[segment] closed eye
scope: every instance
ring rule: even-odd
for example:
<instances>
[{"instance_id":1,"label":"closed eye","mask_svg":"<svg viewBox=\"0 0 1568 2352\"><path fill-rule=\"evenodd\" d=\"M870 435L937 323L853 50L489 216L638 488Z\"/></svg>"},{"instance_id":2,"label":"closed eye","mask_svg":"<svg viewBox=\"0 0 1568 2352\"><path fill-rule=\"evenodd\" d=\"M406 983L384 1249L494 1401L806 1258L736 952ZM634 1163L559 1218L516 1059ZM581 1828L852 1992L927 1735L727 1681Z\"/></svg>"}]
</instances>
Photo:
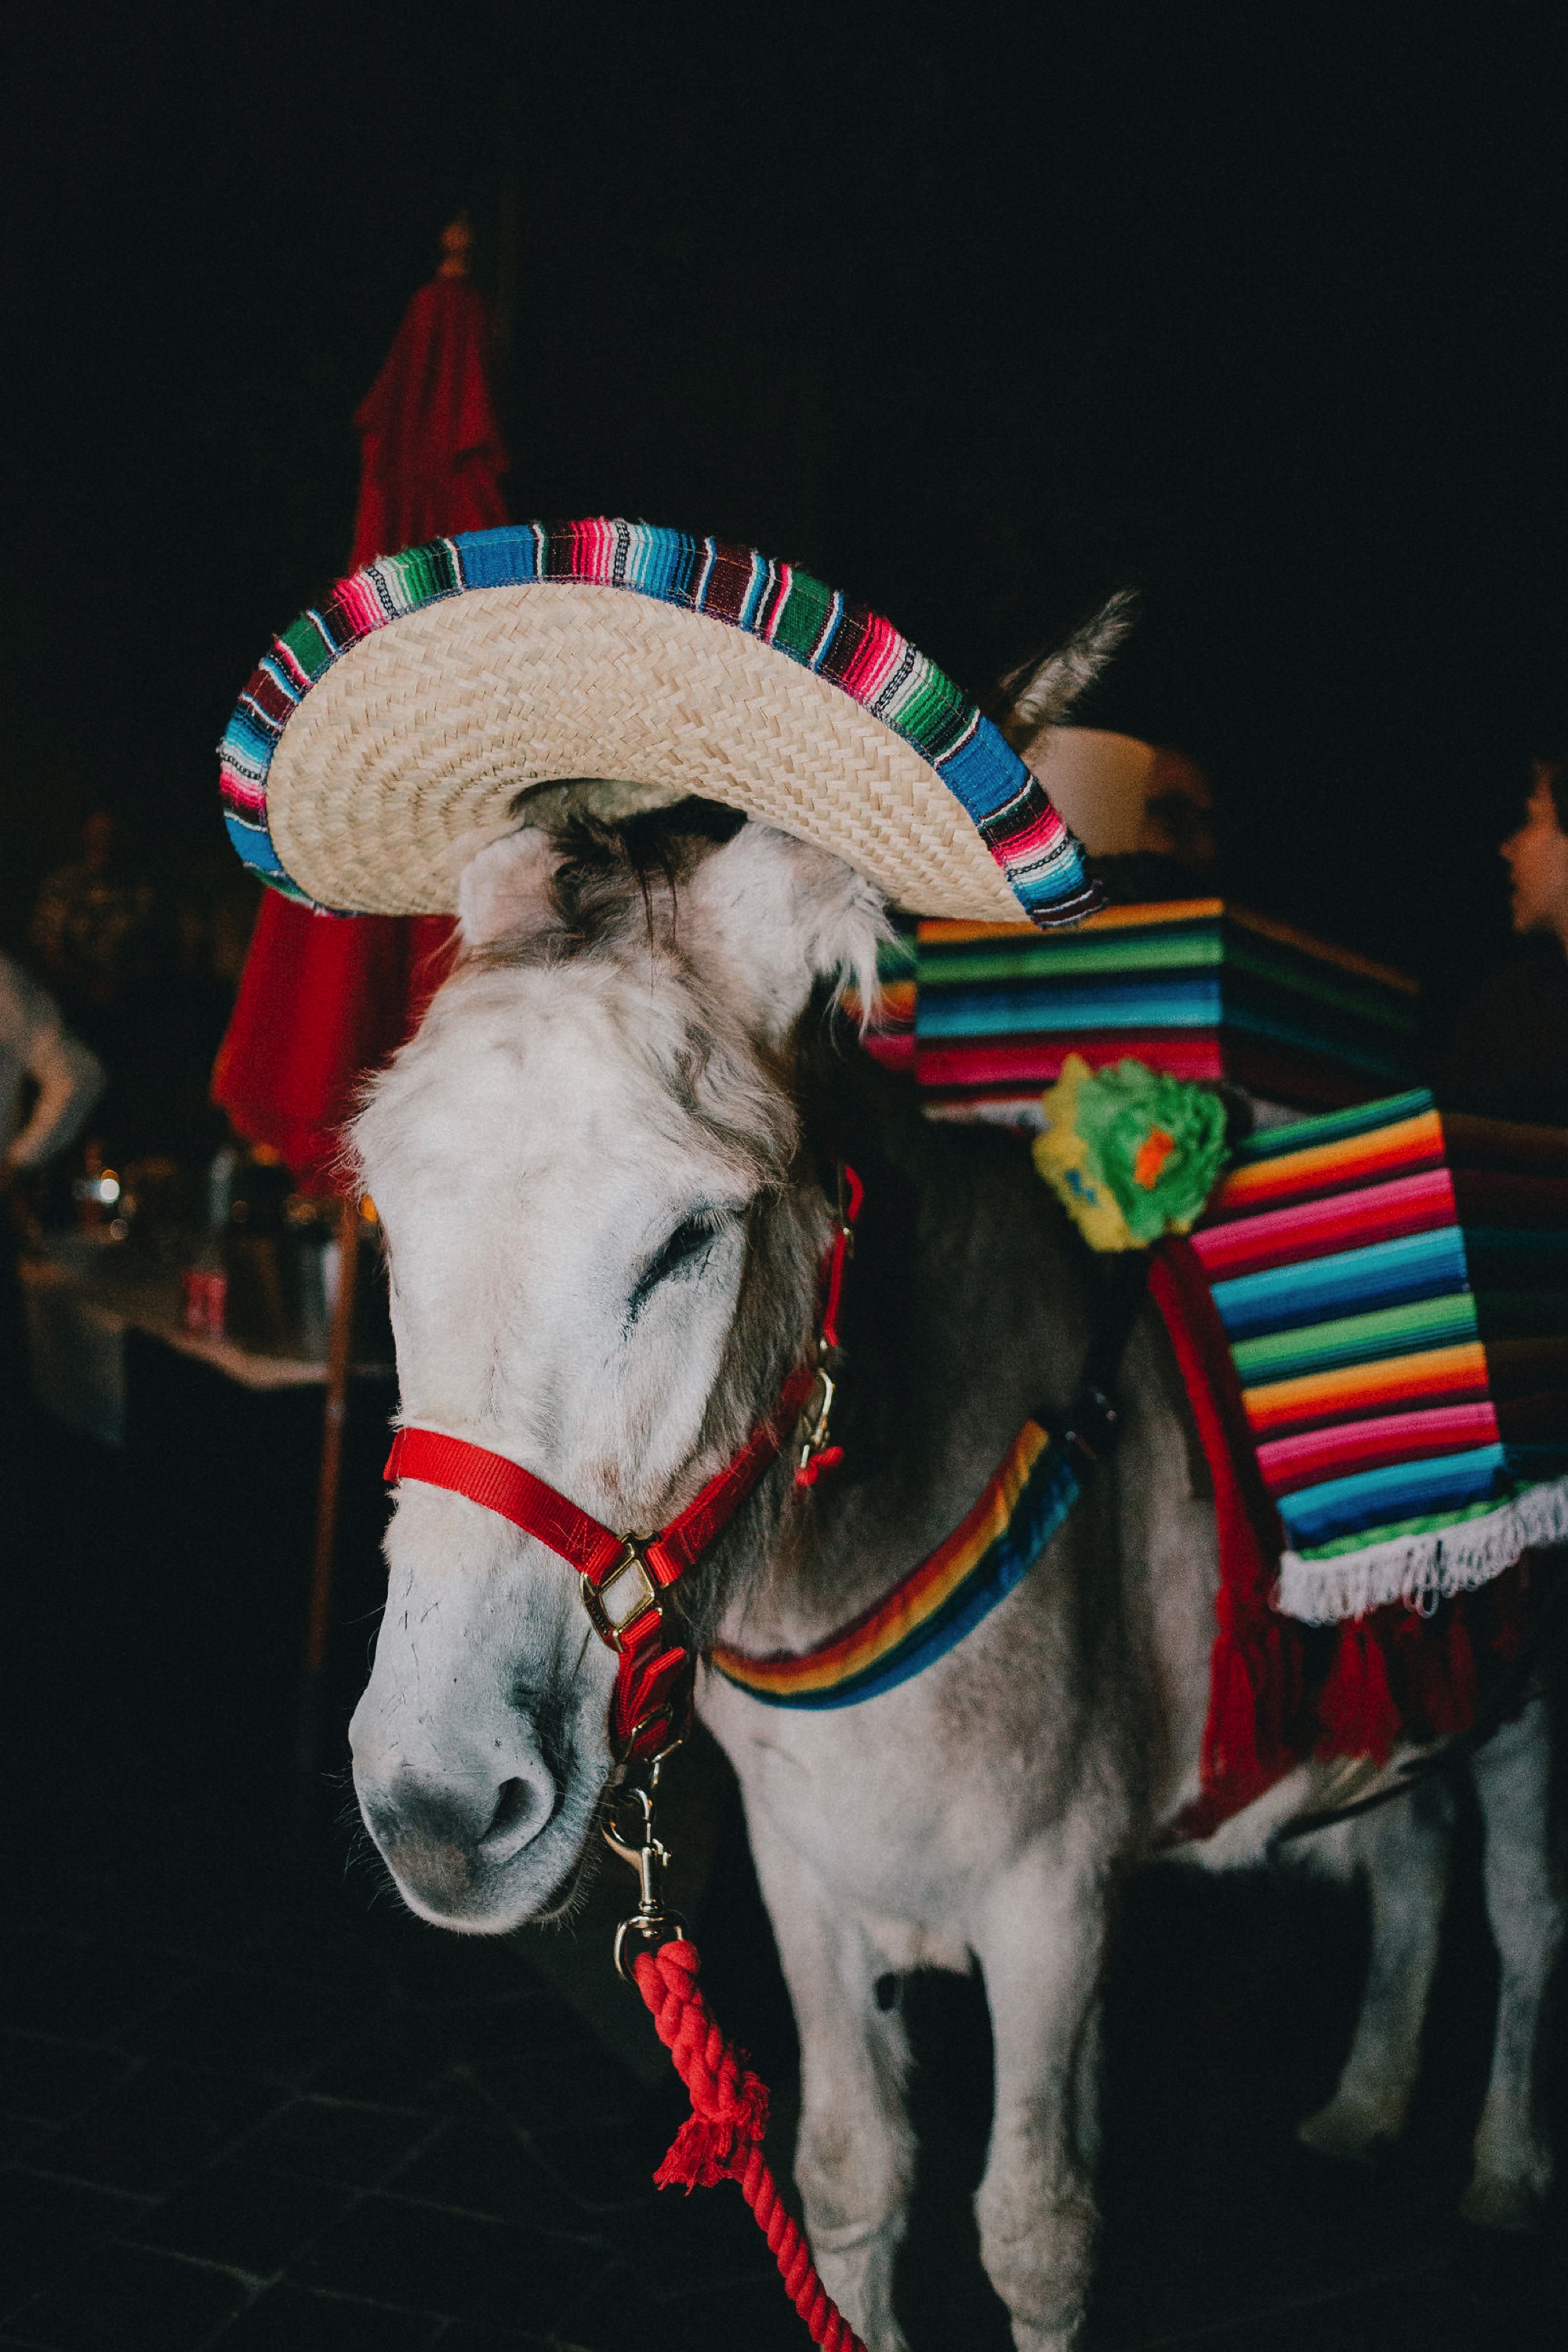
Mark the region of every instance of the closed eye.
<instances>
[{"instance_id":1,"label":"closed eye","mask_svg":"<svg viewBox=\"0 0 1568 2352\"><path fill-rule=\"evenodd\" d=\"M627 1323L635 1318L656 1289L672 1276L693 1272L730 1222L716 1212L704 1210L688 1216L675 1228L638 1277L628 1302Z\"/></svg>"}]
</instances>

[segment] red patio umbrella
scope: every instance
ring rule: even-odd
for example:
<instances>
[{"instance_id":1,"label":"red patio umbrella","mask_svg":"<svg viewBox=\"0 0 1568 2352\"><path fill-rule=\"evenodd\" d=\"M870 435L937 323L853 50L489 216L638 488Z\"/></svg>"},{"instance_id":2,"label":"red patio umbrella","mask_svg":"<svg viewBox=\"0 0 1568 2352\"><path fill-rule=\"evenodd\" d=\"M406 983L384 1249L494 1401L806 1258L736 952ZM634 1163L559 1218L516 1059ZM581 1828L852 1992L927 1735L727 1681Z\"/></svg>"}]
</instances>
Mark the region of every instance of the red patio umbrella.
<instances>
[{"instance_id":1,"label":"red patio umbrella","mask_svg":"<svg viewBox=\"0 0 1568 2352\"><path fill-rule=\"evenodd\" d=\"M278 1150L301 1186L320 1192L334 1189L340 1130L364 1075L381 1066L413 1031L446 967L451 919L324 916L266 891L230 1021L214 1071L213 1095L242 1135ZM499 483L509 464L494 410L490 377L492 328L487 304L468 278L471 230L464 219L444 232L445 258L436 278L414 295L385 362L354 419L363 442L361 487L349 570L437 536L502 524L510 519ZM309 1770L314 1757L316 1701L327 1645L357 1253L357 1203L342 1201L339 1289L332 1322L301 1723L301 1760Z\"/></svg>"},{"instance_id":2,"label":"red patio umbrella","mask_svg":"<svg viewBox=\"0 0 1568 2352\"><path fill-rule=\"evenodd\" d=\"M412 1031L443 972L452 926L448 918L326 917L268 891L259 913L232 1018L214 1070L213 1095L242 1135L275 1148L307 1190L331 1190L339 1129L363 1075L382 1065ZM354 419L363 442L362 479L349 570L436 536L505 523L510 518L499 482L509 463L496 418L490 384L491 324L486 302L468 278L467 223L454 223L442 238L448 254L437 277L415 294L384 364Z\"/></svg>"}]
</instances>

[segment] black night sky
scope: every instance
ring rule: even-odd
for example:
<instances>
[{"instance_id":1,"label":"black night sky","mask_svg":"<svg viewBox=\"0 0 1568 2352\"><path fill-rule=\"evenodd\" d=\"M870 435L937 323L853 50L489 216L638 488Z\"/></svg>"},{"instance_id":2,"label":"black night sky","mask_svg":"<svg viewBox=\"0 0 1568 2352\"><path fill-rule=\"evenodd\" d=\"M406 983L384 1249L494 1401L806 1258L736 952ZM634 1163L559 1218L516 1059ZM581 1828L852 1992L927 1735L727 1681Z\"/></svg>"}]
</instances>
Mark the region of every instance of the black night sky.
<instances>
[{"instance_id":1,"label":"black night sky","mask_svg":"<svg viewBox=\"0 0 1568 2352\"><path fill-rule=\"evenodd\" d=\"M469 202L494 261L509 187L516 212L515 312L505 398L518 516L619 512L752 540L879 605L973 690L1125 581L1143 589L1144 623L1089 715L1193 751L1222 793L1237 894L1452 984L1503 941L1503 892L1495 857L1531 748L1561 740L1568 694L1568 464L1564 431L1564 31L1556 9L1088 5L773 13L520 5L376 8L48 10L10 62L5 136L6 345L0 933L18 937L37 875L104 798L126 806L146 843L193 856L218 837L212 742L260 644L343 564L357 456L350 421L452 209Z\"/></svg>"}]
</instances>

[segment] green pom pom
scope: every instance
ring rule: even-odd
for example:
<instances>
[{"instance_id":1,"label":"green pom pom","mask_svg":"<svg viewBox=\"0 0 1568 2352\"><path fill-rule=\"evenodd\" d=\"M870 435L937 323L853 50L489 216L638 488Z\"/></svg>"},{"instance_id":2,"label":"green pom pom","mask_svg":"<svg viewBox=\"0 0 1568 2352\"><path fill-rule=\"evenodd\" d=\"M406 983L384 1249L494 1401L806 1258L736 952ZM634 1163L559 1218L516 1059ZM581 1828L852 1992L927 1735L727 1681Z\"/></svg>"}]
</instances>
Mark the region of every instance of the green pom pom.
<instances>
[{"instance_id":1,"label":"green pom pom","mask_svg":"<svg viewBox=\"0 0 1568 2352\"><path fill-rule=\"evenodd\" d=\"M1212 1089L1158 1072L1130 1057L1094 1073L1075 1055L1064 1066L1062 1078L1043 1097L1048 1126L1034 1149L1037 1164L1097 1249L1146 1246L1167 1232L1188 1232L1207 1202L1226 1159L1225 1106Z\"/></svg>"}]
</instances>

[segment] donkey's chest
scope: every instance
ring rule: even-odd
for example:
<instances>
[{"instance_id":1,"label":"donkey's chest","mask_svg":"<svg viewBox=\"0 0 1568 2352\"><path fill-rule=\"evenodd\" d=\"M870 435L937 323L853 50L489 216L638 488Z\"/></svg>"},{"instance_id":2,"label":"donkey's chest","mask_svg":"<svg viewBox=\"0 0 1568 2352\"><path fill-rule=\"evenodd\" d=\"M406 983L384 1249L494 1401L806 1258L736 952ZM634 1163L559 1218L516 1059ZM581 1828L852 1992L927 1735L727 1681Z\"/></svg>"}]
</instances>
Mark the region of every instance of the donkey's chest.
<instances>
[{"instance_id":1,"label":"donkey's chest","mask_svg":"<svg viewBox=\"0 0 1568 2352\"><path fill-rule=\"evenodd\" d=\"M741 1782L754 1845L780 1842L835 1900L918 1931L938 1931L962 1916L1031 1835L1027 1759L952 1739L950 1675L939 1667L931 1674L861 1705L823 1712L772 1707L710 1673L702 1676L700 1713L725 1749Z\"/></svg>"}]
</instances>

